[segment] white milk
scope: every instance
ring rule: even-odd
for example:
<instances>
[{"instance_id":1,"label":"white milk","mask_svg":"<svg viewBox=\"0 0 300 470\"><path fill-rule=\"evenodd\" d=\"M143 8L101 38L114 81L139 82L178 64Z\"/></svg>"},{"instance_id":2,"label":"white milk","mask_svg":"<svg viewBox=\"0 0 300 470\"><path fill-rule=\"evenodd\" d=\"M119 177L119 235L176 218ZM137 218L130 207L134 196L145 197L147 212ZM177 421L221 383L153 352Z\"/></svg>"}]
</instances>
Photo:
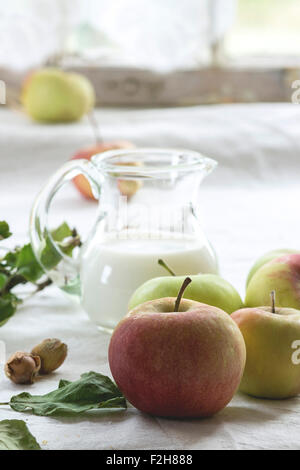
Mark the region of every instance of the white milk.
<instances>
[{"instance_id":1,"label":"white milk","mask_svg":"<svg viewBox=\"0 0 300 470\"><path fill-rule=\"evenodd\" d=\"M134 238L120 239L107 235L105 240L98 244L94 242L82 256L81 282L82 286L82 303L83 307L95 323L103 328L112 329L127 312L128 302L135 289L148 280L155 277L169 275L167 271L157 263L158 259L163 259L177 275L188 275L202 272L211 273L216 273L218 269L214 255L210 246L203 240L186 237L182 234L164 234L163 239L155 239L155 234L148 234L148 238Z\"/></svg>"}]
</instances>

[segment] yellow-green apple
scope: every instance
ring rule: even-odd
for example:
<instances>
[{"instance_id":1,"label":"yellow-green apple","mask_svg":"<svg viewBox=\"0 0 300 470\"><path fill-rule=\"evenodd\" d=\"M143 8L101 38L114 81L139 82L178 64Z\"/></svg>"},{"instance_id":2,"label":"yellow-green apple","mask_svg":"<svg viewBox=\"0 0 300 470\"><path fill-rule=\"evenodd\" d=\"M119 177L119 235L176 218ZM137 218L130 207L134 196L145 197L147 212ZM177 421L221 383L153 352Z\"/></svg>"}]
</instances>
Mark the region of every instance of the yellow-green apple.
<instances>
[{"instance_id":1,"label":"yellow-green apple","mask_svg":"<svg viewBox=\"0 0 300 470\"><path fill-rule=\"evenodd\" d=\"M276 291L276 303L278 307L300 308L300 254L288 254L274 259L261 267L253 276L250 281L246 291L245 305L248 307L254 307L264 305L268 305L269 301L269 294L272 290Z\"/></svg>"},{"instance_id":2,"label":"yellow-green apple","mask_svg":"<svg viewBox=\"0 0 300 470\"><path fill-rule=\"evenodd\" d=\"M77 121L94 107L95 97L94 89L91 83L85 76L75 73L69 73L59 69L50 67L45 67L32 72L28 75L23 84L21 95L21 101L26 112L31 118L39 122L45 122L52 123Z\"/></svg>"},{"instance_id":3,"label":"yellow-green apple","mask_svg":"<svg viewBox=\"0 0 300 470\"><path fill-rule=\"evenodd\" d=\"M257 308L245 308L233 313L231 317L238 325L243 335L246 346L246 364L244 374L241 382L240 391L256 397L275 399L281 399L291 397L300 393L300 310L285 308L255 307Z\"/></svg>"},{"instance_id":4,"label":"yellow-green apple","mask_svg":"<svg viewBox=\"0 0 300 470\"><path fill-rule=\"evenodd\" d=\"M211 305L220 308L229 314L234 311L243 307L243 302L238 292L230 283L219 276L214 274L200 274L190 276L193 282L186 289L184 295L185 298ZM158 277L147 281L138 288L133 294L129 302L129 310L147 301L167 297L175 297L183 281L185 276L173 276Z\"/></svg>"},{"instance_id":5,"label":"yellow-green apple","mask_svg":"<svg viewBox=\"0 0 300 470\"><path fill-rule=\"evenodd\" d=\"M239 385L243 372L246 356L244 340L237 326L227 313L218 308L187 299L180 300L182 293L176 298L164 298L146 302L129 312L114 330L109 347L109 363L112 374L118 386L131 404L143 412L158 416L186 418L184 417L204 417L212 415L224 408L230 401Z\"/></svg>"},{"instance_id":6,"label":"yellow-green apple","mask_svg":"<svg viewBox=\"0 0 300 470\"><path fill-rule=\"evenodd\" d=\"M251 279L258 269L270 261L276 258L283 256L287 254L299 253L299 250L287 249L276 249L278 250L273 250L268 252L259 258L254 264L250 270L247 278L246 285L247 287Z\"/></svg>"},{"instance_id":7,"label":"yellow-green apple","mask_svg":"<svg viewBox=\"0 0 300 470\"><path fill-rule=\"evenodd\" d=\"M113 142L102 142L92 146L81 149L71 158L74 159L86 159L90 160L93 155L101 153L109 150L126 149L134 148L134 145L132 143L125 141L117 141ZM85 198L95 200L91 187L87 179L84 175L77 175L73 180L74 184L80 192ZM127 188L128 189L128 185L123 183L123 187L119 190L125 195L132 195L125 192ZM136 191L136 188L129 188L130 189ZM117 183L120 185L122 181Z\"/></svg>"}]
</instances>

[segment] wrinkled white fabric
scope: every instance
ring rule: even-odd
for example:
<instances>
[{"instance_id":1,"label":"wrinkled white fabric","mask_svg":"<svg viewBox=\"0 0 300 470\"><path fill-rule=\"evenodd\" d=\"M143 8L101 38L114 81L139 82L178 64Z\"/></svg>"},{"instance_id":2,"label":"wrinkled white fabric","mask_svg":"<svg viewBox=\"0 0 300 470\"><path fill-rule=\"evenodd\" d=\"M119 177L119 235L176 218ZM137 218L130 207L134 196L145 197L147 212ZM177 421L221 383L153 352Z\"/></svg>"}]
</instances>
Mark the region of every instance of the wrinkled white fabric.
<instances>
[{"instance_id":1,"label":"wrinkled white fabric","mask_svg":"<svg viewBox=\"0 0 300 470\"><path fill-rule=\"evenodd\" d=\"M104 139L127 139L144 146L183 147L198 150L218 160L218 169L203 182L201 206L207 234L218 253L222 275L235 285L243 296L246 276L253 261L264 252L275 248L300 246L299 197L300 156L300 107L290 104L258 104L254 105L234 105L155 110L98 110L97 115ZM126 412L86 415L74 418L49 418L17 413L6 407L0 407L0 419L23 418L44 449L280 449L300 448L300 398L281 401L258 400L238 394L224 410L211 419L179 421L151 418L130 407ZM6 245L25 242L28 236L28 221L31 204L41 186L53 172L79 148L93 143L93 136L87 121L70 125L40 125L31 123L25 116L0 109L0 219L8 220L15 237L2 243ZM8 355L17 350L28 350L45 337L59 337L69 345L69 355L64 365L53 375L40 379L32 386L16 386L8 381L0 370L0 402L7 401L12 395L26 390L34 394L42 394L55 388L60 378L76 380L82 372L93 370L108 374L107 351L109 335L98 331L80 308L73 305L54 286L26 302L6 325L0 329L0 340L5 341ZM91 226L96 205L83 200L71 186L61 192L53 208L59 220L66 219L78 228Z\"/></svg>"}]
</instances>

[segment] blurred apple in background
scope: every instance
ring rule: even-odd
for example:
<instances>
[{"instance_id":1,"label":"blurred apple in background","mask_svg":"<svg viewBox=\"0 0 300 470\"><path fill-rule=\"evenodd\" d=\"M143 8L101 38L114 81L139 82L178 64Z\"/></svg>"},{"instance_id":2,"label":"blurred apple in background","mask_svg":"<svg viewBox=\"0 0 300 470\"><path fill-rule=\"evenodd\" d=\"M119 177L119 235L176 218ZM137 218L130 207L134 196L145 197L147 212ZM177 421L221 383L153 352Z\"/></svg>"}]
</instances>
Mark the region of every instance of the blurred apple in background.
<instances>
[{"instance_id":1,"label":"blurred apple in background","mask_svg":"<svg viewBox=\"0 0 300 470\"><path fill-rule=\"evenodd\" d=\"M57 68L45 67L30 73L24 81L21 93L21 101L25 111L31 118L39 122L49 123L70 122L79 120L84 115L93 109L95 102L95 94L94 89L90 81L84 76L77 73L66 72Z\"/></svg>"},{"instance_id":2,"label":"blurred apple in background","mask_svg":"<svg viewBox=\"0 0 300 470\"><path fill-rule=\"evenodd\" d=\"M129 180L119 179L118 182L118 188L122 196L127 196L125 197L129 198L135 194L141 186L142 185L141 181L133 180ZM133 162L131 163L127 163L127 165L132 166L139 166L137 162Z\"/></svg>"},{"instance_id":3,"label":"blurred apple in background","mask_svg":"<svg viewBox=\"0 0 300 470\"><path fill-rule=\"evenodd\" d=\"M114 142L101 142L92 146L84 148L78 151L71 159L86 159L90 160L93 155L104 152L109 150L126 149L134 148L134 145L132 143L125 141L118 141ZM89 199L95 200L92 191L91 187L86 177L82 175L77 175L73 180L74 184L83 196ZM138 190L137 189L135 184L133 188L131 183L136 183L135 181L131 181L119 180L118 182L119 188L121 193L125 195L131 195L129 194L124 194L129 190L130 192ZM134 163L131 163L137 165L138 162Z\"/></svg>"}]
</instances>

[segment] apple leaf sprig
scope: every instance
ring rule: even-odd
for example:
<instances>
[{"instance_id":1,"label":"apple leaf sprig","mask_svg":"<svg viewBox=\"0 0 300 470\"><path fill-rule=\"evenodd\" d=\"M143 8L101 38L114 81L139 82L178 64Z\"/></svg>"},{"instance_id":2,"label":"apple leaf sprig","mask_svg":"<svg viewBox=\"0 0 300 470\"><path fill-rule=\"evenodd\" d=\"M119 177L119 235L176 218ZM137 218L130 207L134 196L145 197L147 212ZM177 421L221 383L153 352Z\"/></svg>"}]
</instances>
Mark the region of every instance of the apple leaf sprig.
<instances>
[{"instance_id":1,"label":"apple leaf sprig","mask_svg":"<svg viewBox=\"0 0 300 470\"><path fill-rule=\"evenodd\" d=\"M0 327L6 323L9 318L13 316L17 309L18 305L22 303L24 299L15 289L18 286L28 284L34 288L31 294L36 293L51 285L52 281L46 276L44 271L36 259L32 247L30 243L23 246L17 246L11 250L4 249L4 255L0 257ZM66 222L65 222L51 232L51 237L58 245L64 254L71 256L74 248L80 246L81 242L76 230L70 228ZM61 256L54 246L52 241L49 236L45 236L46 242L41 255L43 265L48 269L52 269L61 261ZM4 221L0 221L0 242L8 238L12 235L8 223Z\"/></svg>"},{"instance_id":2,"label":"apple leaf sprig","mask_svg":"<svg viewBox=\"0 0 300 470\"><path fill-rule=\"evenodd\" d=\"M1 406L9 405L14 411L23 412L30 410L34 415L41 416L54 416L66 414L72 417L93 409L127 409L126 399L113 381L108 377L102 374L91 371L87 373L82 374L79 379L73 382L61 379L57 389L44 395L32 395L26 392L13 396L8 403L0 403Z\"/></svg>"}]
</instances>

